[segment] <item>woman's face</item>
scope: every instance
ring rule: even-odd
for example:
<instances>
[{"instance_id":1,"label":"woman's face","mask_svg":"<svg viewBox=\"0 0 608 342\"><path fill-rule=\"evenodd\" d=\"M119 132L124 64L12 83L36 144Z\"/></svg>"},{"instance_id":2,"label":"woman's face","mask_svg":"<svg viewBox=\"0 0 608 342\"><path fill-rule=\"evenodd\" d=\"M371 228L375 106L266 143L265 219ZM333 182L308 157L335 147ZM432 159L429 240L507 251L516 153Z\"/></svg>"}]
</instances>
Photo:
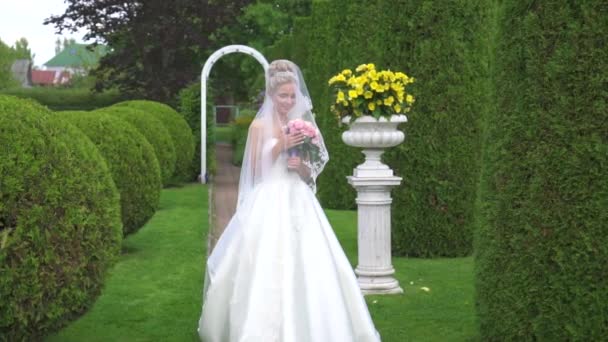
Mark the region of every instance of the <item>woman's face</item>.
<instances>
[{"instance_id":1,"label":"woman's face","mask_svg":"<svg viewBox=\"0 0 608 342\"><path fill-rule=\"evenodd\" d=\"M272 99L274 103L275 108L280 115L286 115L292 108L295 104L296 97L295 90L295 84L290 82L291 83L286 83L279 86L274 94L273 93Z\"/></svg>"}]
</instances>

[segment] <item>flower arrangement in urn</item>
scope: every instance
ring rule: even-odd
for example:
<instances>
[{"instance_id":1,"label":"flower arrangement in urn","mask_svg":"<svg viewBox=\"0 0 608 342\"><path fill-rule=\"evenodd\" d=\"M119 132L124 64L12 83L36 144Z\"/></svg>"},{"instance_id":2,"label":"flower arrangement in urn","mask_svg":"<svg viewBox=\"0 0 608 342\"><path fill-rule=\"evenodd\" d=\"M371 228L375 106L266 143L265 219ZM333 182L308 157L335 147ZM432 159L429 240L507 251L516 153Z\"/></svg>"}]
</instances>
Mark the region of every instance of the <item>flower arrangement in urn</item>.
<instances>
[{"instance_id":1,"label":"flower arrangement in urn","mask_svg":"<svg viewBox=\"0 0 608 342\"><path fill-rule=\"evenodd\" d=\"M414 78L409 76L402 72L394 72L390 70L376 70L375 64L360 64L354 71L346 69L330 78L329 84L333 91L335 101L331 107L332 112L334 112L339 119L349 116L351 121L365 115L370 115L377 119L383 116L385 117L408 112L416 99L406 91L406 86L414 82Z\"/></svg>"}]
</instances>

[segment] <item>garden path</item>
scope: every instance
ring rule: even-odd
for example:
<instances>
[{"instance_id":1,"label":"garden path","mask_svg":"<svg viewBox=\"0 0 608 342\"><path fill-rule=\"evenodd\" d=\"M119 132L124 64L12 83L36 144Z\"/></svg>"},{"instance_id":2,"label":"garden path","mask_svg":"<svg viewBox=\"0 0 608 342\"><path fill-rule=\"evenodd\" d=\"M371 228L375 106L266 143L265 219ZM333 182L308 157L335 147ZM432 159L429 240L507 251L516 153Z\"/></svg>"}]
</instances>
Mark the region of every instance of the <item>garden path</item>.
<instances>
[{"instance_id":1,"label":"garden path","mask_svg":"<svg viewBox=\"0 0 608 342\"><path fill-rule=\"evenodd\" d=\"M235 211L237 199L238 187L240 172L240 167L234 166L232 163L233 150L231 144L221 143L217 142L216 147L217 171L212 181L210 207L210 227L208 245L208 253L210 253Z\"/></svg>"}]
</instances>

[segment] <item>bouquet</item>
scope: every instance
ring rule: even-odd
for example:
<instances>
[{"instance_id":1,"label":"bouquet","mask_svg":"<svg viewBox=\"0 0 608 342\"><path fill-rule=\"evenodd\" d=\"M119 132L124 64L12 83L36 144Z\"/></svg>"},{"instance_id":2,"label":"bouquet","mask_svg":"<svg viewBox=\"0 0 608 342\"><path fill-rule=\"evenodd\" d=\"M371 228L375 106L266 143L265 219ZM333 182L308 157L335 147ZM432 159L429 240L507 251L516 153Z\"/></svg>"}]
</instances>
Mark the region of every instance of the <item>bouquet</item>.
<instances>
[{"instance_id":1,"label":"bouquet","mask_svg":"<svg viewBox=\"0 0 608 342\"><path fill-rule=\"evenodd\" d=\"M333 91L335 100L331 108L340 121L341 117L350 116L352 120L363 115L371 115L376 118L408 112L415 100L413 96L406 91L406 86L414 82L414 78L408 76L402 72L394 72L390 70L377 71L374 64L360 64L353 73L349 68L330 78L328 82Z\"/></svg>"},{"instance_id":2,"label":"bouquet","mask_svg":"<svg viewBox=\"0 0 608 342\"><path fill-rule=\"evenodd\" d=\"M300 119L295 119L288 122L287 127L287 133L300 132L305 136L304 141L300 144L289 149L288 153L290 157L300 156L301 158L306 159L311 162L319 158L320 145L319 132L313 124L307 121Z\"/></svg>"}]
</instances>

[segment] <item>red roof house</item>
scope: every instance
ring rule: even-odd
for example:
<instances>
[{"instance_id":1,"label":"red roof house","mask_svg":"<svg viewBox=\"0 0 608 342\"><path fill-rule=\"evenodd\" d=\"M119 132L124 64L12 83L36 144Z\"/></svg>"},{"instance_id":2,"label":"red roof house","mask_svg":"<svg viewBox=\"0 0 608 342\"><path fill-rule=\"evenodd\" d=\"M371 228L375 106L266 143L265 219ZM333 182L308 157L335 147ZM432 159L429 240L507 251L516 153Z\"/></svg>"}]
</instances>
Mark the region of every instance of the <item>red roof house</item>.
<instances>
[{"instance_id":1,"label":"red roof house","mask_svg":"<svg viewBox=\"0 0 608 342\"><path fill-rule=\"evenodd\" d=\"M53 70L32 70L32 84L36 85L47 86L51 86L63 84L68 83L70 79L70 74L66 71L61 72Z\"/></svg>"}]
</instances>

